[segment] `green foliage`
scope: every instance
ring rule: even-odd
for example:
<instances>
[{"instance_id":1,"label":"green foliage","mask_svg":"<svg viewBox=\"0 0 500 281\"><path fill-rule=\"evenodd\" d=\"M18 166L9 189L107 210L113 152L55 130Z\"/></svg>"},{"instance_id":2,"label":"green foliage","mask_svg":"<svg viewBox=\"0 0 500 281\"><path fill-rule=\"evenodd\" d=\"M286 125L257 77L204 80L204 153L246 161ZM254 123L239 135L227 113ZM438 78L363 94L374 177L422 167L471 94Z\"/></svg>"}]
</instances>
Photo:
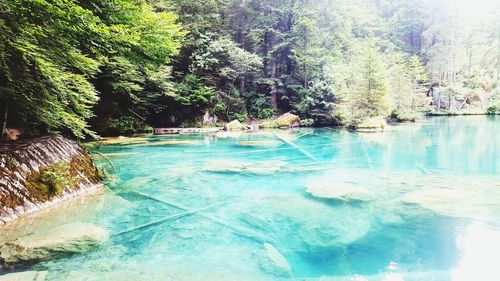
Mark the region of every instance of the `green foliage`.
<instances>
[{"instance_id":1,"label":"green foliage","mask_svg":"<svg viewBox=\"0 0 500 281\"><path fill-rule=\"evenodd\" d=\"M397 121L400 122L414 122L422 117L418 114L414 112L402 111L394 111L391 116L393 118Z\"/></svg>"},{"instance_id":2,"label":"green foliage","mask_svg":"<svg viewBox=\"0 0 500 281\"><path fill-rule=\"evenodd\" d=\"M272 106L267 96L256 92L247 93L245 98L247 102L248 111L251 117L252 118L263 119L267 119L272 117L276 115L277 113L276 109L272 108Z\"/></svg>"},{"instance_id":3,"label":"green foliage","mask_svg":"<svg viewBox=\"0 0 500 281\"><path fill-rule=\"evenodd\" d=\"M500 105L493 105L489 107L488 107L486 111L487 114L491 115L495 115L500 114Z\"/></svg>"},{"instance_id":4,"label":"green foliage","mask_svg":"<svg viewBox=\"0 0 500 281\"><path fill-rule=\"evenodd\" d=\"M93 114L92 107L99 99L97 94L126 94L132 103L142 101L139 92L143 92L148 73L164 66L179 49L184 33L176 22L176 16L170 12L155 12L144 0L129 0L115 1L103 0L90 3L75 1L49 0L5 0L0 5L0 100L11 107L10 121L30 132L40 127L43 131L62 130L80 138L86 135L93 135L86 122Z\"/></svg>"},{"instance_id":5,"label":"green foliage","mask_svg":"<svg viewBox=\"0 0 500 281\"><path fill-rule=\"evenodd\" d=\"M185 76L183 81L179 84L176 90L177 92L176 99L181 105L194 107L193 108L197 111L201 112L208 103L209 103L215 92L215 88L206 85L203 79L194 75L190 74Z\"/></svg>"},{"instance_id":6,"label":"green foliage","mask_svg":"<svg viewBox=\"0 0 500 281\"><path fill-rule=\"evenodd\" d=\"M314 125L315 124L313 119L304 119L300 120L300 126L303 127L310 127Z\"/></svg>"},{"instance_id":7,"label":"green foliage","mask_svg":"<svg viewBox=\"0 0 500 281\"><path fill-rule=\"evenodd\" d=\"M39 171L30 173L26 179L25 185L32 194L34 198L43 199L47 199L62 194L66 188L74 188L77 184L79 180L78 176L71 174L70 164L60 161L49 165L40 167Z\"/></svg>"},{"instance_id":8,"label":"green foliage","mask_svg":"<svg viewBox=\"0 0 500 281\"><path fill-rule=\"evenodd\" d=\"M70 168L68 164L63 162L57 162L49 166L40 169L40 184L47 187L48 192L52 195L59 195L63 192L66 187L76 185L76 180L72 176L70 172Z\"/></svg>"},{"instance_id":9,"label":"green foliage","mask_svg":"<svg viewBox=\"0 0 500 281\"><path fill-rule=\"evenodd\" d=\"M135 117L129 116L122 116L117 119L111 120L107 126L107 131L105 131L107 135L120 135L124 134L145 133L151 133L153 129L141 120Z\"/></svg>"},{"instance_id":10,"label":"green foliage","mask_svg":"<svg viewBox=\"0 0 500 281\"><path fill-rule=\"evenodd\" d=\"M31 134L58 130L79 137L92 136L94 130L102 134L130 132L152 126L200 126L206 112L222 121L271 118L285 112L293 112L316 126L342 125L356 126L373 117L381 116L406 121L431 111L432 105L434 112L484 112L488 107L496 109L494 94L499 92L499 28L494 8L482 9L480 19L459 9L452 0L436 1L315 0L311 1L231 0L201 2L193 0L5 0L0 3L0 103L7 106L9 114L8 125L20 127ZM431 85L440 96L432 96Z\"/></svg>"},{"instance_id":11,"label":"green foliage","mask_svg":"<svg viewBox=\"0 0 500 281\"><path fill-rule=\"evenodd\" d=\"M299 90L298 92L299 98L299 102L294 106L301 115L310 119L317 125L329 125L336 124L336 121L333 116L332 113L335 107L336 98L331 85L326 81L320 79L311 81L308 88Z\"/></svg>"}]
</instances>

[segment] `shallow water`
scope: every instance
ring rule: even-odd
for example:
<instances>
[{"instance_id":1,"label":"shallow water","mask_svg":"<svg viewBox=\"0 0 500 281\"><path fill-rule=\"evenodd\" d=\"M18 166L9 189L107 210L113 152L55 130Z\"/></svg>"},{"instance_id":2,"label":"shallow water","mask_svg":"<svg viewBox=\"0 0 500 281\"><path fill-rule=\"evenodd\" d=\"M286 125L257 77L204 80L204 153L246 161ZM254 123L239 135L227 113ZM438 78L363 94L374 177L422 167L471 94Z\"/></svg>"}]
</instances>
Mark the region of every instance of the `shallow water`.
<instances>
[{"instance_id":1,"label":"shallow water","mask_svg":"<svg viewBox=\"0 0 500 281\"><path fill-rule=\"evenodd\" d=\"M431 118L419 123L393 126L383 133L363 134L331 129L306 129L244 133L168 136L160 136L101 146L96 150L108 159L96 158L117 176L103 192L62 206L0 229L4 240L66 222L75 221L91 222L107 229L112 237L101 249L20 268L15 270L48 270L48 280L360 280L408 281L413 280L497 280L500 275L500 117L471 116ZM332 189L339 185L355 186L370 195L374 200L364 201L317 198L306 192L306 187L318 182L331 184ZM290 276L280 275L269 269L270 262L263 243L269 243L286 259L291 269ZM147 223L162 221L152 226Z\"/></svg>"}]
</instances>

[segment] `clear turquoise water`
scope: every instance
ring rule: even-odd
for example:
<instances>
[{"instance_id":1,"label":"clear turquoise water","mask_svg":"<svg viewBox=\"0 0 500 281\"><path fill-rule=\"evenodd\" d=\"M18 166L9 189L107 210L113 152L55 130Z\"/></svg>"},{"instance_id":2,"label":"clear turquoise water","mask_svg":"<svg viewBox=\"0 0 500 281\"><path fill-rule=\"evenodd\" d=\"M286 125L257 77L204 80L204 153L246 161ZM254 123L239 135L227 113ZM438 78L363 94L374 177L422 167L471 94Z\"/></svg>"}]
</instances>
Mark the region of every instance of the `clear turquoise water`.
<instances>
[{"instance_id":1,"label":"clear turquoise water","mask_svg":"<svg viewBox=\"0 0 500 281\"><path fill-rule=\"evenodd\" d=\"M100 250L41 263L22 269L49 270L48 280L366 280L398 281L403 280L499 280L500 272L500 117L471 116L432 118L417 124L394 126L384 133L363 134L331 129L304 129L289 131L263 131L255 133L158 136L140 140L136 144L104 145L97 149L112 161L115 178L103 193L88 202L69 207L64 212L52 215L45 225L71 221L91 222L107 229L113 236ZM306 193L306 185L319 183L355 185L372 194L375 199L368 202L341 201L318 198ZM269 263L263 243L270 243L286 258L291 268L291 277L280 277L265 268ZM264 146L254 147L243 146L241 141L265 141ZM133 228L169 217L166 221L135 230ZM213 171L214 165L223 166L231 171ZM296 147L280 140L276 135L293 142ZM42 227L34 222L30 224L32 231ZM111 164L101 158L100 163L111 169ZM188 141L184 143L173 143L169 141Z\"/></svg>"}]
</instances>

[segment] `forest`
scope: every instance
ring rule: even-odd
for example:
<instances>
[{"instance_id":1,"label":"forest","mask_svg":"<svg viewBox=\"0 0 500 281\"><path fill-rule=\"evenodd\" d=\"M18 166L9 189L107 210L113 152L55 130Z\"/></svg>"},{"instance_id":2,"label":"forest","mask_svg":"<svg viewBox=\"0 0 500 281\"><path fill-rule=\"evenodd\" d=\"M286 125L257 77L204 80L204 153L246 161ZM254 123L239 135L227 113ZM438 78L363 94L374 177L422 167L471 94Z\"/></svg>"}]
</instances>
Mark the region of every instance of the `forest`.
<instances>
[{"instance_id":1,"label":"forest","mask_svg":"<svg viewBox=\"0 0 500 281\"><path fill-rule=\"evenodd\" d=\"M28 136L57 132L83 139L104 135L117 135L149 131L153 127L190 127L213 126L236 119L242 122L271 119L289 111L301 117L301 126L343 126L353 128L374 117L408 122L428 114L494 114L500 112L500 27L498 3L487 1L479 5L465 1L397 0L171 0L1 0L0 5L0 109L3 132L6 127L19 128Z\"/></svg>"}]
</instances>

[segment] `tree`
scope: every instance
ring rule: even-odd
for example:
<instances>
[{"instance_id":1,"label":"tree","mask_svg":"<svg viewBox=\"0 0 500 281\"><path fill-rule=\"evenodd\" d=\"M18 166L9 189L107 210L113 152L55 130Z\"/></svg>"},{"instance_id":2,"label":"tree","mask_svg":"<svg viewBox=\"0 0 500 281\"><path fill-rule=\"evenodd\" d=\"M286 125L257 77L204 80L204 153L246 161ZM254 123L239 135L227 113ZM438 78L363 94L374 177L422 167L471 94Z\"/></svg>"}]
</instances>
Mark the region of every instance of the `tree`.
<instances>
[{"instance_id":1,"label":"tree","mask_svg":"<svg viewBox=\"0 0 500 281\"><path fill-rule=\"evenodd\" d=\"M51 1L10 0L0 3L0 78L0 99L8 111L12 125L24 128L27 133L51 130L66 130L78 137L93 133L88 129L85 120L92 116L91 107L98 99L96 90L89 80L97 71L100 64L97 55L99 49L90 43L92 37L102 39L105 27L96 16L73 1ZM87 46L82 49L77 46Z\"/></svg>"},{"instance_id":2,"label":"tree","mask_svg":"<svg viewBox=\"0 0 500 281\"><path fill-rule=\"evenodd\" d=\"M364 50L360 67L360 73L359 78L356 79L353 89L352 110L362 116L371 117L380 115L385 116L389 108L386 95L387 95L387 88L385 78L384 67L379 54L373 43L368 43Z\"/></svg>"}]
</instances>

